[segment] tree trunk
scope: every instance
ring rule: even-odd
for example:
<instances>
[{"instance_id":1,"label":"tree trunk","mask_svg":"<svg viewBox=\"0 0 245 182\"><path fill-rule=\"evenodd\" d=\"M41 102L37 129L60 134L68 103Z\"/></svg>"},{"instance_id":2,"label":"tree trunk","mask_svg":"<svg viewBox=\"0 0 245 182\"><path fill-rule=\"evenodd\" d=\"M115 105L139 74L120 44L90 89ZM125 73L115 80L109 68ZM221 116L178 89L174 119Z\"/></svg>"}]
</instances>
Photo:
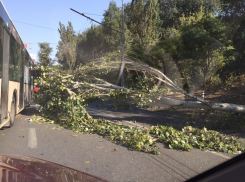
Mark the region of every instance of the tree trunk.
<instances>
[{"instance_id":1,"label":"tree trunk","mask_svg":"<svg viewBox=\"0 0 245 182\"><path fill-rule=\"evenodd\" d=\"M160 101L164 104L167 105L172 106L176 106L190 108L194 108L211 109L223 111L228 111L240 113L245 113L245 105L240 105L228 103L209 103L209 105L207 105L201 102L197 101L185 101L169 98L165 97L161 97Z\"/></svg>"}]
</instances>

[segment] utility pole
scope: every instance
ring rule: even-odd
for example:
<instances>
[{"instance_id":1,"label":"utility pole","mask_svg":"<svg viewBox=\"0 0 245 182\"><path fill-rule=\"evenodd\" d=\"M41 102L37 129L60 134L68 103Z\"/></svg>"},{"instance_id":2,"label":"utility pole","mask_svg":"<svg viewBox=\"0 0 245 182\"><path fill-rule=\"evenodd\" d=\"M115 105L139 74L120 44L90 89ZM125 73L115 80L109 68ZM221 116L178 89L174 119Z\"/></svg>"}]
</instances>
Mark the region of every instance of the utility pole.
<instances>
[{"instance_id":1,"label":"utility pole","mask_svg":"<svg viewBox=\"0 0 245 182\"><path fill-rule=\"evenodd\" d=\"M124 9L123 0L122 1L122 67L123 71L122 69L121 82L121 87L124 87L124 63L125 65L124 60L124 50L125 52L124 48L125 44L124 46L125 42L124 31Z\"/></svg>"}]
</instances>

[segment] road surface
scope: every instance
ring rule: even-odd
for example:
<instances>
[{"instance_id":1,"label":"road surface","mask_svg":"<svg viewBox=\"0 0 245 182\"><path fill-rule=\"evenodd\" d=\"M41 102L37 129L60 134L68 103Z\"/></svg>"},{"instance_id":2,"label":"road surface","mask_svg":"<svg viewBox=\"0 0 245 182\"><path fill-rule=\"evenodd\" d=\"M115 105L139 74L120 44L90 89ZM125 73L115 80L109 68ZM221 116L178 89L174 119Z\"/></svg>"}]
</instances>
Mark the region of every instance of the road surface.
<instances>
[{"instance_id":1,"label":"road surface","mask_svg":"<svg viewBox=\"0 0 245 182\"><path fill-rule=\"evenodd\" d=\"M110 181L123 182L174 181L184 181L235 156L222 153L216 153L206 152L196 149L191 150L191 152L178 151L169 149L162 144L157 144L162 154L156 155L135 151L129 151L126 147L118 145L106 140L95 134L77 134L70 130L58 128L56 124L40 123L34 123L29 121L32 115L31 111L27 109L17 116L13 128L3 128L0 132L0 154L15 154L29 156L47 160L71 167L100 177ZM99 113L104 113L103 110L92 105L88 110L90 114L99 117ZM107 112L116 119L119 115L117 112ZM121 121L126 121L125 118Z\"/></svg>"}]
</instances>

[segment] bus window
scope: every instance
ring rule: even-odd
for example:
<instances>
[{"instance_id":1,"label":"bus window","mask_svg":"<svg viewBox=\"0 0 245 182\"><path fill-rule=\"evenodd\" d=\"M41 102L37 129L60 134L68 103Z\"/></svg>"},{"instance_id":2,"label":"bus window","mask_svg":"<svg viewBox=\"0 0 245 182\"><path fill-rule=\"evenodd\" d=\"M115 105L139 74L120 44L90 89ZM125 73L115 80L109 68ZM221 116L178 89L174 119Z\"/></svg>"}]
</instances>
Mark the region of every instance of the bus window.
<instances>
[{"instance_id":1,"label":"bus window","mask_svg":"<svg viewBox=\"0 0 245 182\"><path fill-rule=\"evenodd\" d=\"M9 72L9 80L14 81L20 81L20 47L18 43L13 36L11 36L10 43L10 55Z\"/></svg>"},{"instance_id":2,"label":"bus window","mask_svg":"<svg viewBox=\"0 0 245 182\"><path fill-rule=\"evenodd\" d=\"M29 56L27 51L26 50L25 48L25 53L24 68L24 106L28 105L29 97L29 93L30 95L28 87L29 79Z\"/></svg>"},{"instance_id":3,"label":"bus window","mask_svg":"<svg viewBox=\"0 0 245 182\"><path fill-rule=\"evenodd\" d=\"M28 69L29 67L29 56L26 50L25 63L25 65Z\"/></svg>"},{"instance_id":4,"label":"bus window","mask_svg":"<svg viewBox=\"0 0 245 182\"><path fill-rule=\"evenodd\" d=\"M29 78L29 56L27 52L28 51L25 51L25 55L24 66L24 83L27 84L28 84L29 80L28 76Z\"/></svg>"},{"instance_id":5,"label":"bus window","mask_svg":"<svg viewBox=\"0 0 245 182\"><path fill-rule=\"evenodd\" d=\"M26 52L25 54L25 49L26 48L22 47L20 63L20 84L19 99L19 107L21 110L24 106L23 102L24 104L24 68L25 56Z\"/></svg>"}]
</instances>

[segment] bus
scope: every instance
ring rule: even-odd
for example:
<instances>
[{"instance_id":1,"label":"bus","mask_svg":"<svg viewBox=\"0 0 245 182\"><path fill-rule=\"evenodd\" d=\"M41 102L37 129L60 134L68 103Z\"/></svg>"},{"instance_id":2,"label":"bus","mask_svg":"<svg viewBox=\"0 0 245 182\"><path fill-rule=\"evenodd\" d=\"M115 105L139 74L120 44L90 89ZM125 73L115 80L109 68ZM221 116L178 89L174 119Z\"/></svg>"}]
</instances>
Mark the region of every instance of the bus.
<instances>
[{"instance_id":1,"label":"bus","mask_svg":"<svg viewBox=\"0 0 245 182\"><path fill-rule=\"evenodd\" d=\"M33 83L32 68L34 65L34 61L30 56L27 50L12 21L1 0L0 1L0 67L1 65L0 72L0 128L7 126L12 127L14 123L15 116L31 103L33 91Z\"/></svg>"}]
</instances>

